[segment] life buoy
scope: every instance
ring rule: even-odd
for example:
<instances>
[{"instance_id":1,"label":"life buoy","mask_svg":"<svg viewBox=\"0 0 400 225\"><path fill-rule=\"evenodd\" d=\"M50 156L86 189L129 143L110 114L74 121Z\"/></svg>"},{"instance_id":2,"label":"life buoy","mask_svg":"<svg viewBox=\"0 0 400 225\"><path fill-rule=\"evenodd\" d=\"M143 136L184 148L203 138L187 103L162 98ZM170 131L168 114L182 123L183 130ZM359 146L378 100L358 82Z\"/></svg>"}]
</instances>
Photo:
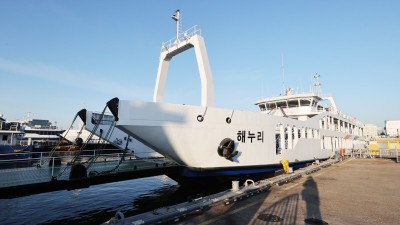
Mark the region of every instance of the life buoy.
<instances>
[{"instance_id":1,"label":"life buoy","mask_svg":"<svg viewBox=\"0 0 400 225\"><path fill-rule=\"evenodd\" d=\"M235 146L234 142L232 139L228 138L224 138L220 143L218 147L218 155L225 158L225 159L233 161L232 160L232 158L236 156L238 153L238 152L234 150Z\"/></svg>"}]
</instances>

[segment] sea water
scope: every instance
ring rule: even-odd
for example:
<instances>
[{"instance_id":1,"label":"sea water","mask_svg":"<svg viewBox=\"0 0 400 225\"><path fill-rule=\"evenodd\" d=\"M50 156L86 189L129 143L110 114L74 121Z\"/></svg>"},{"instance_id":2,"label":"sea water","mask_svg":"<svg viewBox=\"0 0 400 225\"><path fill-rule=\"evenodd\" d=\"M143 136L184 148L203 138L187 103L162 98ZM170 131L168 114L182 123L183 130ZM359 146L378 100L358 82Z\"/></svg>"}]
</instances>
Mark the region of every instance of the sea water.
<instances>
[{"instance_id":1,"label":"sea water","mask_svg":"<svg viewBox=\"0 0 400 225\"><path fill-rule=\"evenodd\" d=\"M196 187L192 187L182 186L165 175L159 176L143 178L91 186L87 188L68 191L57 191L10 199L0 199L0 224L4 225L27 224L100 224L107 221L114 216L117 211L121 212L127 217L154 210L161 207L164 207L184 202L193 197L204 196L226 190L226 186L211 185L208 182L203 185L196 184Z\"/></svg>"}]
</instances>

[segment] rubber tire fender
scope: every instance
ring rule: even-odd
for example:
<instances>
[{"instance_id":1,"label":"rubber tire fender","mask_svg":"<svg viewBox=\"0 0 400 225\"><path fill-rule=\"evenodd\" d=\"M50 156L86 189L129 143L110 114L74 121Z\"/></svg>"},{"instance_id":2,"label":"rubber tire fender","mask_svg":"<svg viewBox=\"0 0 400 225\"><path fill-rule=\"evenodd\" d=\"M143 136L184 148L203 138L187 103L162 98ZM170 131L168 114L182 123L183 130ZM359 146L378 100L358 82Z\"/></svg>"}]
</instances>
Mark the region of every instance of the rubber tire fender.
<instances>
[{"instance_id":1,"label":"rubber tire fender","mask_svg":"<svg viewBox=\"0 0 400 225\"><path fill-rule=\"evenodd\" d=\"M229 148L228 150L231 155L232 153L233 152L235 147L234 142L232 139L228 138L224 138L220 143L218 147L218 155L224 158L223 153L224 148L230 147Z\"/></svg>"}]
</instances>

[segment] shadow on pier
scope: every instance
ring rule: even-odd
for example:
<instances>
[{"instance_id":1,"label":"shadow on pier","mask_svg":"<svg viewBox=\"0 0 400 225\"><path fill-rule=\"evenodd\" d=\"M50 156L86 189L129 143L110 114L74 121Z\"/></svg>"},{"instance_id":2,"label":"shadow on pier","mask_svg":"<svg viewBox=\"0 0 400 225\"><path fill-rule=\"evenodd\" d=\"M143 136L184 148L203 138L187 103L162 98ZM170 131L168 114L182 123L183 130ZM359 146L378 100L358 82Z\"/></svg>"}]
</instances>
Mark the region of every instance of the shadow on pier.
<instances>
[{"instance_id":1,"label":"shadow on pier","mask_svg":"<svg viewBox=\"0 0 400 225\"><path fill-rule=\"evenodd\" d=\"M316 183L310 175L303 184L303 190L299 193L291 194L281 199L275 200L270 191L253 196L246 200L240 201L240 200L230 205L215 207L211 210L207 210L198 215L195 216L188 220L184 220L181 224L227 224L231 225L248 224L258 225L259 224L301 224L316 225L318 224L325 225L329 224L323 220L320 209L320 204L319 191Z\"/></svg>"}]
</instances>

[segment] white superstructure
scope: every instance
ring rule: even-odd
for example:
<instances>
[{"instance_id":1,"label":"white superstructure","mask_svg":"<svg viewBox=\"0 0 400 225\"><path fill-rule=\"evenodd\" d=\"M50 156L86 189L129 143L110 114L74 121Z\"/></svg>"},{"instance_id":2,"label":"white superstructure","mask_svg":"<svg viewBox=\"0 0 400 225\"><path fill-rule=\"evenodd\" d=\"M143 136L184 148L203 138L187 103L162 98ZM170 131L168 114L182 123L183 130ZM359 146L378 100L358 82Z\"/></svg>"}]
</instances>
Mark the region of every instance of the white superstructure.
<instances>
[{"instance_id":1,"label":"white superstructure","mask_svg":"<svg viewBox=\"0 0 400 225\"><path fill-rule=\"evenodd\" d=\"M365 124L364 129L364 136L372 138L378 137L379 133L378 135L378 126L377 126L373 124Z\"/></svg>"},{"instance_id":2,"label":"white superstructure","mask_svg":"<svg viewBox=\"0 0 400 225\"><path fill-rule=\"evenodd\" d=\"M28 145L33 145L34 151L45 151L52 148L56 146L60 143L60 136L65 130L60 128L55 124L54 126L49 120L43 119L34 119L32 113L27 113L22 120L17 120L7 121L20 129L24 132L20 139L21 144Z\"/></svg>"},{"instance_id":3,"label":"white superstructure","mask_svg":"<svg viewBox=\"0 0 400 225\"><path fill-rule=\"evenodd\" d=\"M304 93L294 94L290 88L285 95L274 98L264 99L255 103L260 107L261 112L252 112L214 107L214 90L211 71L208 62L204 41L199 32L185 32L167 45L163 44L161 54L153 102L138 102L114 99L107 103L117 121L116 126L139 140L146 145L181 164L187 166L183 175L188 177L205 176L239 175L261 173L275 170L280 167L280 161L286 159L293 165L299 165L319 159L326 159L338 153L340 149L351 149L358 145L362 145L363 125L354 118L343 114L337 108L333 98L322 98L313 93ZM168 65L172 57L192 47L195 48L201 78L202 96L202 106L177 104L162 103L164 87L167 75ZM323 101L329 102L329 107L321 105Z\"/></svg>"},{"instance_id":4,"label":"white superstructure","mask_svg":"<svg viewBox=\"0 0 400 225\"><path fill-rule=\"evenodd\" d=\"M7 121L4 119L2 114L0 114L0 160L4 159L25 158L29 156L25 154L18 154L24 152L32 152L32 145L27 145L25 141L23 141L24 131L19 123ZM12 153L16 153L15 155Z\"/></svg>"},{"instance_id":5,"label":"white superstructure","mask_svg":"<svg viewBox=\"0 0 400 225\"><path fill-rule=\"evenodd\" d=\"M392 137L399 137L400 133L400 120L386 120L385 123L386 132L387 136Z\"/></svg>"}]
</instances>

